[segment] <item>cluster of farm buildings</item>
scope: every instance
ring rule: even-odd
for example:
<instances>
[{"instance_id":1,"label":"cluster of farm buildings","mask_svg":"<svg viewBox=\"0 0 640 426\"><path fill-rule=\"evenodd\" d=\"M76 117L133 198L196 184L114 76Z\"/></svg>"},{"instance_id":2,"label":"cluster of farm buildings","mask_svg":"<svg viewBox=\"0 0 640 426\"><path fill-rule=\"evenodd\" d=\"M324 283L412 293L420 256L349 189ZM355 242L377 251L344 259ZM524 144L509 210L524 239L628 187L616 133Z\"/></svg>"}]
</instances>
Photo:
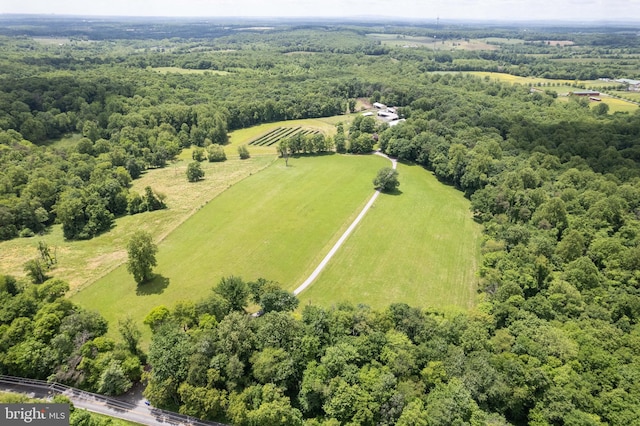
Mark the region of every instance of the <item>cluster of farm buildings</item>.
<instances>
[{"instance_id":1,"label":"cluster of farm buildings","mask_svg":"<svg viewBox=\"0 0 640 426\"><path fill-rule=\"evenodd\" d=\"M377 117L387 122L388 122L389 126L395 126L406 119L400 119L396 108L387 106L378 102L373 103L373 107L377 109ZM372 116L375 114L369 111L362 114L364 116Z\"/></svg>"},{"instance_id":2,"label":"cluster of farm buildings","mask_svg":"<svg viewBox=\"0 0 640 426\"><path fill-rule=\"evenodd\" d=\"M606 78L602 78L598 80L604 81L620 83L626 85L627 91L640 91L640 80L624 79L619 79L613 80ZM577 96L586 97L593 101L600 101L601 99L599 98L600 92L592 90L584 90L580 91L574 91L569 93L569 95Z\"/></svg>"}]
</instances>

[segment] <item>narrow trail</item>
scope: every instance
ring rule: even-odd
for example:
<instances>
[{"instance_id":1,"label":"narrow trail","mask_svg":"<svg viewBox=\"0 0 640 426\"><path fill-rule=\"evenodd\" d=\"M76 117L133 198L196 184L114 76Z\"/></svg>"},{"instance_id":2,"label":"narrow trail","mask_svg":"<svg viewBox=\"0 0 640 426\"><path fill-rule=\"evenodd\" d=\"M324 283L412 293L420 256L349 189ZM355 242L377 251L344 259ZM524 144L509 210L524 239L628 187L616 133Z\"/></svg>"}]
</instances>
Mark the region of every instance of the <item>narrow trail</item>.
<instances>
[{"instance_id":1,"label":"narrow trail","mask_svg":"<svg viewBox=\"0 0 640 426\"><path fill-rule=\"evenodd\" d=\"M359 214L342 235L324 258L306 280L292 292L296 296L312 284L313 282L323 270L334 255L343 244L359 223L374 203L380 194L380 190L376 190L375 192ZM375 154L388 159L392 162L392 168L397 169L397 161L380 152L376 152Z\"/></svg>"}]
</instances>

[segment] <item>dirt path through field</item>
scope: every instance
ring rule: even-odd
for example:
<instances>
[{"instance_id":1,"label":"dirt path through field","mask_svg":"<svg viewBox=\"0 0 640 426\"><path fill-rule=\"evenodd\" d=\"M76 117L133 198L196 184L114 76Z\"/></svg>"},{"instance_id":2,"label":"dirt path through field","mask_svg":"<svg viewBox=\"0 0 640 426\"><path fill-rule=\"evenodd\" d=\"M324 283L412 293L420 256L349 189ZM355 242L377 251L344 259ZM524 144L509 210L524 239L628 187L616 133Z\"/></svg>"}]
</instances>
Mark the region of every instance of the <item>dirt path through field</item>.
<instances>
[{"instance_id":1,"label":"dirt path through field","mask_svg":"<svg viewBox=\"0 0 640 426\"><path fill-rule=\"evenodd\" d=\"M297 295L313 283L313 282L338 250L343 244L359 223L374 203L380 194L380 190L376 190L375 192L368 202L364 207L360 213L334 245L325 257L306 280L298 287L293 291L294 295ZM392 163L393 170L397 168L397 161L380 152L376 152L375 154L389 159Z\"/></svg>"}]
</instances>

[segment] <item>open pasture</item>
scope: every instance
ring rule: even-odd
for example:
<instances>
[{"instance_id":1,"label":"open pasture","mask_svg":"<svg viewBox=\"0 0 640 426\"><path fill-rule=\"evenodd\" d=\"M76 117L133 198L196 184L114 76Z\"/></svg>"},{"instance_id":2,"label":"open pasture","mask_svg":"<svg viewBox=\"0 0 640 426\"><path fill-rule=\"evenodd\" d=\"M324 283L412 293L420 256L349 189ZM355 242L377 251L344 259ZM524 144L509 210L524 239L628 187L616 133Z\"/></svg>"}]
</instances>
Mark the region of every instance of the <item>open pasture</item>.
<instances>
[{"instance_id":1,"label":"open pasture","mask_svg":"<svg viewBox=\"0 0 640 426\"><path fill-rule=\"evenodd\" d=\"M505 73L499 73L479 71L466 72L466 73L476 76L507 83L534 86L541 85L545 88L547 86L552 84L557 85L570 86L576 83L585 83L583 82L577 82L574 80L565 80L561 79L555 80L537 77L523 77ZM554 86L548 87L553 89Z\"/></svg>"},{"instance_id":2,"label":"open pasture","mask_svg":"<svg viewBox=\"0 0 640 426\"><path fill-rule=\"evenodd\" d=\"M460 192L437 181L433 174L420 167L399 164L400 194L382 194L360 224L313 284L299 295L302 305L309 303L330 306L338 301L368 304L375 308L380 308L394 302L404 302L414 306L462 309L471 308L475 303L481 226L473 221L468 202Z\"/></svg>"},{"instance_id":3,"label":"open pasture","mask_svg":"<svg viewBox=\"0 0 640 426\"><path fill-rule=\"evenodd\" d=\"M628 99L635 102L640 102L640 92L628 91L624 91L620 90L622 91L615 91L611 92L611 94L624 99Z\"/></svg>"},{"instance_id":4,"label":"open pasture","mask_svg":"<svg viewBox=\"0 0 640 426\"><path fill-rule=\"evenodd\" d=\"M542 89L550 89L561 93L576 90L600 90L604 88L617 85L617 83L598 80L579 80L557 79L552 79L537 77L523 77L504 73L484 72L467 72L469 74L511 84L518 84L538 87Z\"/></svg>"},{"instance_id":5,"label":"open pasture","mask_svg":"<svg viewBox=\"0 0 640 426\"><path fill-rule=\"evenodd\" d=\"M327 155L316 157L293 157L288 168L281 159L258 174L249 177L229 188L203 207L170 234L159 244L157 277L153 282L138 287L122 265L73 296L72 300L89 309L98 310L113 324L120 318L128 314L140 323L151 308L162 304L171 307L179 300L199 300L208 294L213 286L224 276L237 275L249 281L262 277L278 281L287 289L292 290L307 277L357 215L373 191L371 181L377 170L389 162L377 156L358 156ZM199 191L199 183L193 184L191 191Z\"/></svg>"},{"instance_id":6,"label":"open pasture","mask_svg":"<svg viewBox=\"0 0 640 426\"><path fill-rule=\"evenodd\" d=\"M609 107L609 113L622 112L633 113L639 109L638 105L631 102L625 100L603 95L600 97L601 101L597 102L591 101L590 105L593 109L599 102L606 103Z\"/></svg>"},{"instance_id":7,"label":"open pasture","mask_svg":"<svg viewBox=\"0 0 640 426\"><path fill-rule=\"evenodd\" d=\"M535 40L537 41L532 41L529 43L538 44L536 43L541 43L550 46L556 46L560 47L571 46L575 45L575 42L571 40Z\"/></svg>"}]
</instances>

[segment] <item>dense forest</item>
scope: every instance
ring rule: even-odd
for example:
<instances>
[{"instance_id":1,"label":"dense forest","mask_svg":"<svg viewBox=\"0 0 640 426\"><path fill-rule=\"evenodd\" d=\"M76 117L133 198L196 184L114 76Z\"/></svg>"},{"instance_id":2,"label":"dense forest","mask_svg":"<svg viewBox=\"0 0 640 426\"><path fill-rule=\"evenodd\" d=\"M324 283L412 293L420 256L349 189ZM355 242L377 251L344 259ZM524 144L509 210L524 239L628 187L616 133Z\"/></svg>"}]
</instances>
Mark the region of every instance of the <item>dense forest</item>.
<instances>
[{"instance_id":1,"label":"dense forest","mask_svg":"<svg viewBox=\"0 0 640 426\"><path fill-rule=\"evenodd\" d=\"M332 140L338 152L367 153L373 149L375 132L379 149L391 156L423 166L470 198L474 216L484 226L479 305L468 313L451 314L395 303L381 310L338 303L333 307L298 306L297 299L267 278L248 283L237 277L224 278L198 303L176 301L176 306L154 308L145 322L154 332L147 352L140 347L140 330L127 317L114 325L64 299L67 283L37 275L33 283L7 276L0 277L0 373L58 381L105 394L121 394L142 378L150 403L194 416L242 425L292 424L425 425L465 424L632 425L640 418L640 114L613 113L574 96L561 103L555 93L447 71L497 71L551 78L638 78L639 48L628 40L638 29L574 31L564 28L523 33L511 28L439 28L440 37L520 37L524 44L509 44L492 51L445 51L387 46L366 37L380 26L291 24L267 30L235 31L212 26L199 37L178 24L164 24L162 35L124 38L120 27L101 23L99 36L63 22L45 34L67 40L45 44L30 37L45 35L36 21L29 32L20 20L0 37L0 163L0 239L29 237L59 222L67 239L86 239L109 230L116 217L164 208L163 196L148 188L143 195L130 190L130 183L147 169L166 166L185 147L227 143L227 131L265 122L353 113L357 98L396 106L406 121L392 127L358 115L348 129L340 127ZM391 34L431 35L435 28L388 27ZM573 40L574 46L553 47L537 41L549 39ZM197 73L158 73L157 66L204 71ZM248 304L260 305L265 314L256 318L246 314ZM120 330L118 341L104 336L109 325ZM290 142L291 155L306 150ZM75 143L54 143L69 134ZM554 59L576 56L574 61Z\"/></svg>"}]
</instances>

